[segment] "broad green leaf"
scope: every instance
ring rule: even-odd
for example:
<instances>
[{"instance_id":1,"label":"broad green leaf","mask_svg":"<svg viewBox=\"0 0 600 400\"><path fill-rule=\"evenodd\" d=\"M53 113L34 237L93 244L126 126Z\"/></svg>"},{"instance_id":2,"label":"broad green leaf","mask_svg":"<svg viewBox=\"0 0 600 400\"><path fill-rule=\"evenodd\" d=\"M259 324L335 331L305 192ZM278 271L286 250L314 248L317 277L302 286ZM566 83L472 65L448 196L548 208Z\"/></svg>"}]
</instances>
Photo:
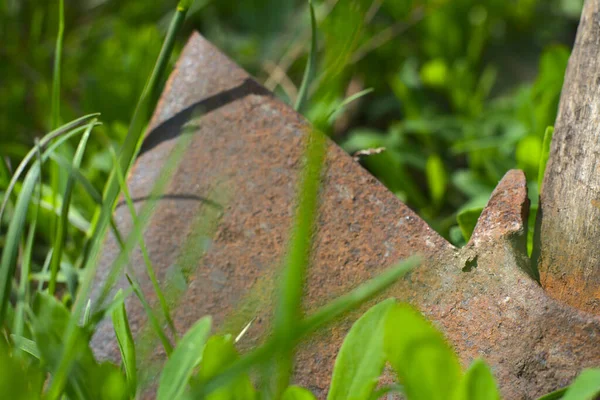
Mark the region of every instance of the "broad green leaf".
<instances>
[{"instance_id":1,"label":"broad green leaf","mask_svg":"<svg viewBox=\"0 0 600 400\"><path fill-rule=\"evenodd\" d=\"M368 399L373 391L383 370L386 361L383 343L384 339L386 317L389 310L395 303L395 299L389 299L373 307L354 323L343 342L335 362L331 384L327 400L357 400Z\"/></svg>"},{"instance_id":2,"label":"broad green leaf","mask_svg":"<svg viewBox=\"0 0 600 400\"><path fill-rule=\"evenodd\" d=\"M238 352L235 348L233 339L231 335L225 336L213 336L207 341L204 352L199 377L201 383L216 376L222 372L233 362L239 358ZM234 380L212 392L206 396L206 400L252 400L256 398L256 392L248 375L244 373L237 376Z\"/></svg>"},{"instance_id":3,"label":"broad green leaf","mask_svg":"<svg viewBox=\"0 0 600 400\"><path fill-rule=\"evenodd\" d=\"M596 399L599 394L600 396L600 368L596 368L590 369L583 370L568 388L562 400L591 400Z\"/></svg>"},{"instance_id":4,"label":"broad green leaf","mask_svg":"<svg viewBox=\"0 0 600 400\"><path fill-rule=\"evenodd\" d=\"M548 126L545 131L544 136L543 142L540 154L539 164L538 179L538 189L541 193L542 189L542 185L544 177L546 167L549 157L551 143L554 131L554 126Z\"/></svg>"},{"instance_id":5,"label":"broad green leaf","mask_svg":"<svg viewBox=\"0 0 600 400\"><path fill-rule=\"evenodd\" d=\"M477 223L479 217L483 211L483 207L474 207L461 210L457 216L457 221L459 225L461 231L466 241L469 240L474 230Z\"/></svg>"},{"instance_id":6,"label":"broad green leaf","mask_svg":"<svg viewBox=\"0 0 600 400\"><path fill-rule=\"evenodd\" d=\"M42 389L46 375L44 371L40 368L38 363L30 363L26 358L16 357L16 353L11 350L2 337L0 340L0 393L4 393L3 397L9 397L15 400L31 400L41 398Z\"/></svg>"},{"instance_id":7,"label":"broad green leaf","mask_svg":"<svg viewBox=\"0 0 600 400\"><path fill-rule=\"evenodd\" d=\"M125 379L116 366L106 363L98 365L89 346L90 333L77 326L74 332L74 339L71 350L74 356L71 361L64 392L72 398L127 399L127 385ZM45 293L37 293L34 303L33 311L35 316L32 323L33 337L48 373L54 374L65 350L64 337L69 321L70 314L66 307L55 298Z\"/></svg>"},{"instance_id":8,"label":"broad green leaf","mask_svg":"<svg viewBox=\"0 0 600 400\"><path fill-rule=\"evenodd\" d=\"M444 87L448 78L449 73L447 65L443 59L434 59L424 64L420 71L421 81L426 85L437 88Z\"/></svg>"},{"instance_id":9,"label":"broad green leaf","mask_svg":"<svg viewBox=\"0 0 600 400\"><path fill-rule=\"evenodd\" d=\"M455 400L500 400L500 395L494 378L489 368L482 359L476 359L471 365L459 383L452 399Z\"/></svg>"},{"instance_id":10,"label":"broad green leaf","mask_svg":"<svg viewBox=\"0 0 600 400\"><path fill-rule=\"evenodd\" d=\"M399 381L403 386L407 398L411 400L445 400L455 389L462 375L460 365L457 357L440 332L431 325L417 310L406 304L392 306L388 313L385 329L384 346L388 359L398 376Z\"/></svg>"},{"instance_id":11,"label":"broad green leaf","mask_svg":"<svg viewBox=\"0 0 600 400\"><path fill-rule=\"evenodd\" d=\"M282 400L316 400L316 397L308 390L304 388L297 386L289 386L285 391L282 396Z\"/></svg>"},{"instance_id":12,"label":"broad green leaf","mask_svg":"<svg viewBox=\"0 0 600 400\"><path fill-rule=\"evenodd\" d=\"M123 365L129 385L130 393L135 393L137 384L136 359L135 345L128 321L124 302L121 300L119 305L112 310L112 321L120 351ZM119 290L116 296L118 298L122 295L123 291Z\"/></svg>"},{"instance_id":13,"label":"broad green leaf","mask_svg":"<svg viewBox=\"0 0 600 400\"><path fill-rule=\"evenodd\" d=\"M185 392L188 382L194 371L202 359L204 349L211 327L212 320L211 317L204 317L195 323L182 338L166 363L160 377L157 395L157 400L177 400Z\"/></svg>"},{"instance_id":14,"label":"broad green leaf","mask_svg":"<svg viewBox=\"0 0 600 400\"><path fill-rule=\"evenodd\" d=\"M566 392L568 388L567 386L566 388L562 388L542 396L537 399L538 400L561 400Z\"/></svg>"},{"instance_id":15,"label":"broad green leaf","mask_svg":"<svg viewBox=\"0 0 600 400\"><path fill-rule=\"evenodd\" d=\"M365 0L340 0L323 24L321 28L325 35L325 66L324 81L330 83L328 80L336 78L341 74L348 64L354 52L360 43L365 21L365 16L371 4L371 1Z\"/></svg>"},{"instance_id":16,"label":"broad green leaf","mask_svg":"<svg viewBox=\"0 0 600 400\"><path fill-rule=\"evenodd\" d=\"M442 159L436 154L429 156L426 165L426 174L430 193L434 203L438 205L442 203L446 190L448 182L447 174Z\"/></svg>"},{"instance_id":17,"label":"broad green leaf","mask_svg":"<svg viewBox=\"0 0 600 400\"><path fill-rule=\"evenodd\" d=\"M40 360L41 355L39 350L35 342L27 338L13 334L11 334L11 338L17 348L27 353Z\"/></svg>"},{"instance_id":18,"label":"broad green leaf","mask_svg":"<svg viewBox=\"0 0 600 400\"><path fill-rule=\"evenodd\" d=\"M530 135L523 138L518 142L516 150L516 156L518 167L526 172L527 176L535 177L539 169L539 163L541 159L542 142L539 137Z\"/></svg>"}]
</instances>

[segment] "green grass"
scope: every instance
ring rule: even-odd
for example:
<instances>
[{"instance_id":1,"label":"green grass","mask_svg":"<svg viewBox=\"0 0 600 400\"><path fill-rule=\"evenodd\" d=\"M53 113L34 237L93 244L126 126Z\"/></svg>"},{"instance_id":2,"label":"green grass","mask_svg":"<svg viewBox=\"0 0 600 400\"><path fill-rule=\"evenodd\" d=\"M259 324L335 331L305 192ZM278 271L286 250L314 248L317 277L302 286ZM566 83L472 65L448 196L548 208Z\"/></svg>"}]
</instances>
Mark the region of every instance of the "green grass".
<instances>
[{"instance_id":1,"label":"green grass","mask_svg":"<svg viewBox=\"0 0 600 400\"><path fill-rule=\"evenodd\" d=\"M577 13L558 2L523 1L518 8L496 2L455 1L373 2L364 0L308 1L263 0L245 3L181 0L176 7L165 0L152 8L144 2L105 1L93 10L60 1L24 7L13 0L0 6L0 32L4 36L0 74L13 76L33 65L35 73L50 65L51 86L34 73L31 82L12 78L1 83L15 105L23 105L30 87L34 111L26 114L0 98L0 132L20 132L14 137L0 137L1 152L0 265L0 390L24 399L134 399L150 385L144 374L152 369L144 331L158 336L167 356L158 381L157 399L256 399L260 398L313 399L311 391L292 385L296 347L312 334L368 302L418 265L418 256L405 260L306 316L302 310L305 278L309 267L328 134L350 151L384 147L385 151L364 157L360 161L433 226L457 245L464 244L487 197L506 169L516 166L526 170L533 193L541 184L558 97L569 50L561 46L548 46L542 53L532 44L557 42L541 15L560 22ZM313 121L314 129L306 134L305 162L299 180L291 239L279 276L271 334L261 345L239 355L232 334L211 335L212 317L204 316L186 332L176 332L171 308L178 304L182 292L170 278L160 286L142 235L191 138L185 128L143 207L137 213L124 181L135 158L167 71L181 47L177 38L191 9L187 26L198 25L220 46L264 81L278 82L274 91ZM477 360L464 372L446 339L414 309L390 299L373 306L353 325L339 351L327 399L370 399L399 392L409 399L499 399L494 378L483 360ZM501 62L492 55L511 45L510 28L533 37L525 45L537 55L528 63L539 67L532 84L515 81L498 85L503 80ZM206 249L198 249L197 238L213 234L218 216L201 214L178 262L184 282ZM96 361L89 344L99 322L111 317L123 364ZM112 266L95 302L90 301L100 247L110 226L122 249ZM571 386L542 398L589 399L600 392L598 369L584 370ZM135 246L139 246L159 305L153 305L145 296L127 265ZM141 302L149 320L139 337L133 335L123 302L134 295ZM123 193L134 225L126 238L118 231L112 215L116 200ZM390 364L399 384L376 388L386 363ZM261 70L263 58L277 60L282 76L276 79ZM114 283L125 274L131 286L110 299ZM24 143L49 122L50 128L30 151ZM53 47L45 41L49 27L58 27ZM21 37L31 45L27 55L15 47ZM104 111L78 118L81 107ZM115 66L129 65L129 76L116 73ZM162 32L165 38L158 56L155 52ZM306 19L293 24L299 9ZM568 26L553 25L553 29L569 32ZM166 16L162 24L146 24Z\"/></svg>"}]
</instances>

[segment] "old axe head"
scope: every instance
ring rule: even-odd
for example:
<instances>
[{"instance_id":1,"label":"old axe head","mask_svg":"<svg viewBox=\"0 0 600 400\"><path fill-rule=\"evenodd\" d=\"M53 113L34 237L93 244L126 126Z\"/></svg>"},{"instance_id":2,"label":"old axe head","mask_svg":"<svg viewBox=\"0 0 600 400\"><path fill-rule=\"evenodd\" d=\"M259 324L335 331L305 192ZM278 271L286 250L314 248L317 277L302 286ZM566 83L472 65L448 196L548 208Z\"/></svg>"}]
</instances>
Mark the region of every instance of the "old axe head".
<instances>
[{"instance_id":1,"label":"old axe head","mask_svg":"<svg viewBox=\"0 0 600 400\"><path fill-rule=\"evenodd\" d=\"M273 96L198 34L192 35L163 94L138 159L129 178L129 188L137 206L143 204L183 129L192 129L193 136L167 192L161 198L144 237L158 279L181 284L174 320L178 330L183 332L202 316L212 315L218 328L235 334L253 318L252 325L240 344L248 348L258 343L266 334L271 307L272 282L284 257L294 209L295 190L308 126L303 118ZM491 365L505 399L530 398L566 385L585 366L600 365L600 319L561 304L548 297L540 286L524 271L528 264L525 247L528 206L525 179L520 171L509 171L499 184L480 218L470 243L460 250L452 246L336 145L329 143L321 192L318 227L314 243L314 258L307 281L306 310L311 310L379 273L394 262L420 252L425 262L384 294L414 304L441 328L466 364L481 356ZM353 318L349 318L328 329L328 333L303 345L298 355L296 382L325 397L335 357ZM93 344L98 355L118 359L118 348L108 322L96 334ZM135 253L129 262L149 300L155 299L140 252ZM111 235L106 238L98 280L103 281L120 248ZM145 312L136 300L129 300L128 311L134 333L139 335L146 320ZM117 206L115 218L122 232L129 232L133 222L125 204Z\"/></svg>"}]
</instances>

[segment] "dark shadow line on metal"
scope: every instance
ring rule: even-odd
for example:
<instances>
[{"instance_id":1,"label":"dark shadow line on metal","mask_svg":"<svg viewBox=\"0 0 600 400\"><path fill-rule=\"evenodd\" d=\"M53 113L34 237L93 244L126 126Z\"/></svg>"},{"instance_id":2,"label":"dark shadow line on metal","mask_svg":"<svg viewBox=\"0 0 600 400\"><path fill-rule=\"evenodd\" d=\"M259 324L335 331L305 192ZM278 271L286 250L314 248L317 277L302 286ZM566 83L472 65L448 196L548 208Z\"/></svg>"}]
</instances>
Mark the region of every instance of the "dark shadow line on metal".
<instances>
[{"instance_id":1,"label":"dark shadow line on metal","mask_svg":"<svg viewBox=\"0 0 600 400\"><path fill-rule=\"evenodd\" d=\"M207 198L201 196L190 194L166 194L158 196L158 200L188 200L201 202L206 205L210 206L219 210L223 210L225 208L220 204ZM153 196L142 196L131 199L133 203L149 200ZM126 200L122 200L117 203L117 208L126 205Z\"/></svg>"},{"instance_id":2,"label":"dark shadow line on metal","mask_svg":"<svg viewBox=\"0 0 600 400\"><path fill-rule=\"evenodd\" d=\"M251 78L246 78L242 84L227 90L225 90L197 102L174 115L151 130L145 138L140 150L139 156L151 150L163 142L175 138L181 134L184 126L190 119L196 115L200 116L211 112L221 107L251 94L266 96L273 96L273 94Z\"/></svg>"}]
</instances>

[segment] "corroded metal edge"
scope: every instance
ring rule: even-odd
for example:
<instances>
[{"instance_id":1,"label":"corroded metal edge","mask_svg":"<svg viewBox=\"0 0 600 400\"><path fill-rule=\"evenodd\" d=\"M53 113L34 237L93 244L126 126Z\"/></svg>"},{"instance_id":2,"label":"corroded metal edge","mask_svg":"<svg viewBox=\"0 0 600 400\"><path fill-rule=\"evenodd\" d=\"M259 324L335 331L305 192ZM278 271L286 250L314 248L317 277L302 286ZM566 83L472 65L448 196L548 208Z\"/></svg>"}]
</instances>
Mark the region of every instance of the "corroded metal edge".
<instances>
[{"instance_id":1,"label":"corroded metal edge","mask_svg":"<svg viewBox=\"0 0 600 400\"><path fill-rule=\"evenodd\" d=\"M129 180L130 190L138 206L143 203L185 124L196 132L174 179L161 201L144 236L160 280L178 283L184 290L175 312L176 327L182 333L203 315L212 315L219 330L236 334L249 320L255 320L239 346L243 349L252 348L265 337L272 308L273 283L285 252L292 217L297 175L302 161L303 142L310 129L304 119L275 98L198 34L194 34L185 48L154 115L151 128ZM491 365L506 399L530 398L567 384L583 366L600 365L600 320L553 301L523 270L527 260L523 252L527 199L524 176L520 171L510 171L495 190L467 248L455 249L337 146L330 142L321 196L319 228L315 238L314 259L307 282L306 312L363 282L396 261L416 253L424 255L425 263L379 298L392 296L414 303L441 328L459 352L465 364L482 355ZM321 398L325 397L335 357L345 333L359 313L354 313L301 347L298 357L296 380ZM104 324L92 342L98 356L118 359L118 349L109 323ZM134 298L127 303L132 329L138 338L146 323L145 313ZM139 251L131 257L131 265L150 301L155 301ZM119 251L114 239L107 237L98 280L102 280ZM125 207L118 207L114 216L124 233L131 229L131 219ZM158 343L151 335L138 344L154 350ZM158 362L164 355L158 349L149 359Z\"/></svg>"}]
</instances>

